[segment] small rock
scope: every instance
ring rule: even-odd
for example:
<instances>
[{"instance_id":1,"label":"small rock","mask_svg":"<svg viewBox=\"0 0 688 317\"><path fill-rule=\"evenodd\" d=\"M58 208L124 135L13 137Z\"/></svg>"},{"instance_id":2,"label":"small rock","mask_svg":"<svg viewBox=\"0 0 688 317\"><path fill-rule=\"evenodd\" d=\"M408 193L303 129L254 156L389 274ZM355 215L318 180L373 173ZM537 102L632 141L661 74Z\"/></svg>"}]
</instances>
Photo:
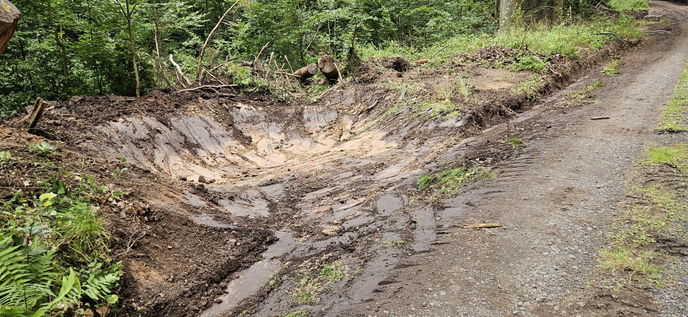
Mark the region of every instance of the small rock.
<instances>
[{"instance_id":1,"label":"small rock","mask_svg":"<svg viewBox=\"0 0 688 317\"><path fill-rule=\"evenodd\" d=\"M330 226L322 230L322 233L329 236L334 236L339 234L343 231L343 227L338 225L333 225L335 226Z\"/></svg>"},{"instance_id":2,"label":"small rock","mask_svg":"<svg viewBox=\"0 0 688 317\"><path fill-rule=\"evenodd\" d=\"M198 182L201 183L208 183L207 179L203 176L202 175L198 177Z\"/></svg>"}]
</instances>

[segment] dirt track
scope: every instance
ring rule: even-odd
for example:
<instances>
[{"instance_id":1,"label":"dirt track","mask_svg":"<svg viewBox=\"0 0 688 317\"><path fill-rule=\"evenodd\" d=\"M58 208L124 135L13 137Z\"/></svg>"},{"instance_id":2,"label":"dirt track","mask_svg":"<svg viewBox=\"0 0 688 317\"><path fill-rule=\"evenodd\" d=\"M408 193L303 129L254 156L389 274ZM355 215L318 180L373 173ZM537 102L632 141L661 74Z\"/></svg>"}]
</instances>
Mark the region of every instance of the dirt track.
<instances>
[{"instance_id":1,"label":"dirt track","mask_svg":"<svg viewBox=\"0 0 688 317\"><path fill-rule=\"evenodd\" d=\"M623 60L622 74L613 78L594 72L533 110L520 115L512 124L518 126L528 126L522 135L526 139L527 150L498 168L498 177L481 188L443 203L460 215L459 223L501 222L506 228L485 231L450 229L438 239L431 252L404 259L406 268L393 271L392 284L383 288L373 301L359 305L355 310L361 314L385 316L564 316L659 315L659 311L642 310L647 301L615 311L594 306L594 294L584 283L589 280L596 264L597 253L613 219L617 202L623 198L627 174L644 149L659 138L652 130L688 58L688 33L674 30L674 34L631 52ZM596 94L600 102L565 113L545 117L547 107L559 101L565 94L601 79L605 85ZM663 2L654 2L651 13L675 18L685 31L688 26L688 8ZM505 125L484 132L478 139L497 138L505 133ZM663 307L680 315L688 314L684 303L677 307ZM594 121L590 117L609 116L610 120ZM661 303L659 305L677 306L676 303Z\"/></svg>"},{"instance_id":2,"label":"dirt track","mask_svg":"<svg viewBox=\"0 0 688 317\"><path fill-rule=\"evenodd\" d=\"M605 315L605 311L587 311L588 295L582 287L594 264L600 238L613 217L614 204L625 187L624 177L642 149L656 137L651 130L688 55L687 8L658 1L652 11L675 22L673 28L652 31L646 44L625 54L620 76L611 77L589 67L624 47L613 47L573 63L552 58L559 71L572 76L591 73L527 112L514 114L533 105L529 97L513 91L536 74L528 72L515 73L463 61L451 63L448 70L396 72L371 70L363 80L330 91L313 103L291 105L261 94L245 95L231 91L157 92L140 99L118 97L76 98L47 113L42 126L45 136L88 155L105 158L116 165L122 156L130 169L117 184L130 193L134 204L110 206L121 212L109 215L114 238L127 268L122 315L169 316L283 316L291 312L308 311L313 316L392 315L440 316L567 315L563 312ZM470 184L458 197L431 201L415 190L418 177L463 165L493 167L497 178ZM476 86L478 103L462 108L459 115L439 120L406 102L414 98L434 94L445 81L452 87L458 73L468 75ZM601 79L605 85L594 93L601 103L575 107L563 106L571 93ZM538 93L545 94L569 82L571 78L551 75ZM480 231L460 229L465 224L500 222L505 228ZM513 136L525 139L525 147L514 147L503 141ZM334 280L323 276L326 267L342 274ZM609 116L610 120L590 121L595 116ZM112 181L108 170L100 177Z\"/></svg>"}]
</instances>

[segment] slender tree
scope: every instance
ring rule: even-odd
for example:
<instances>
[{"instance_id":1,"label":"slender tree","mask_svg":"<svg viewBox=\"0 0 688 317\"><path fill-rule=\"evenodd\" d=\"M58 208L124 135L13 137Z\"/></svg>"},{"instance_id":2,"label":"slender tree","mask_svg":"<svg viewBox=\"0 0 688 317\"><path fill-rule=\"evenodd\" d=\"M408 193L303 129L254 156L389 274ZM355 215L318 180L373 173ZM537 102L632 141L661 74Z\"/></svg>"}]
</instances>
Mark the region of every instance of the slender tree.
<instances>
[{"instance_id":1,"label":"slender tree","mask_svg":"<svg viewBox=\"0 0 688 317\"><path fill-rule=\"evenodd\" d=\"M137 0L124 0L124 3L120 0L116 0L116 2L119 7L122 14L126 21L127 27L126 25L129 43L129 47L130 51L134 74L135 78L136 92L136 96L139 97L141 96L141 87L139 70L138 65L138 55L136 47L136 42L135 35L133 27L133 20L134 14L138 6Z\"/></svg>"},{"instance_id":2,"label":"slender tree","mask_svg":"<svg viewBox=\"0 0 688 317\"><path fill-rule=\"evenodd\" d=\"M513 21L515 11L518 4L518 0L499 0L499 25L500 31L504 30L509 27L510 27Z\"/></svg>"}]
</instances>

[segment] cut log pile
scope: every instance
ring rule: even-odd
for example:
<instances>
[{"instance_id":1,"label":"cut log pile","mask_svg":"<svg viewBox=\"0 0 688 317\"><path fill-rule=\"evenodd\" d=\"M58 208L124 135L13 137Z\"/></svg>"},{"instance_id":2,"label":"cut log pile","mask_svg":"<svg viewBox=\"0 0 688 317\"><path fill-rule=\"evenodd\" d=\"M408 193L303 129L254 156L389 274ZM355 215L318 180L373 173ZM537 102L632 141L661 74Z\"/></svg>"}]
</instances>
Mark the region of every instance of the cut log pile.
<instances>
[{"instance_id":1,"label":"cut log pile","mask_svg":"<svg viewBox=\"0 0 688 317\"><path fill-rule=\"evenodd\" d=\"M340 77L340 73L336 62L334 58L328 55L325 55L320 58L318 62L318 67L325 77L330 83L334 83L338 81Z\"/></svg>"},{"instance_id":2,"label":"cut log pile","mask_svg":"<svg viewBox=\"0 0 688 317\"><path fill-rule=\"evenodd\" d=\"M1 56L13 35L17 27L18 22L21 12L11 3L7 0L0 0L0 54Z\"/></svg>"},{"instance_id":3,"label":"cut log pile","mask_svg":"<svg viewBox=\"0 0 688 317\"><path fill-rule=\"evenodd\" d=\"M322 72L328 83L336 83L340 80L342 75L340 68L338 64L334 58L328 55L323 55L325 56L320 57L317 63L310 64L295 71L292 75L297 78L301 80L302 84L308 82L308 80L316 75L318 71Z\"/></svg>"},{"instance_id":4,"label":"cut log pile","mask_svg":"<svg viewBox=\"0 0 688 317\"><path fill-rule=\"evenodd\" d=\"M296 71L293 75L299 78L302 82L306 82L309 79L317 74L318 68L317 64L313 63L313 64L308 65Z\"/></svg>"}]
</instances>

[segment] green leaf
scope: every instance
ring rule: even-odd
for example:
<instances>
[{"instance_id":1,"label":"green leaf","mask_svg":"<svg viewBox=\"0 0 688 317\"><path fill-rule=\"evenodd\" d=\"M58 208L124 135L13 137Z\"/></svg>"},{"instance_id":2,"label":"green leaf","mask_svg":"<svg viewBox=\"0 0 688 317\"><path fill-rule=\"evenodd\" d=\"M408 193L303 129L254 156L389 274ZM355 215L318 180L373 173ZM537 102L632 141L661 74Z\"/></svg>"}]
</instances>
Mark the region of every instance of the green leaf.
<instances>
[{"instance_id":1,"label":"green leaf","mask_svg":"<svg viewBox=\"0 0 688 317\"><path fill-rule=\"evenodd\" d=\"M118 302L119 298L117 295L113 294L106 297L106 302L111 305L116 304Z\"/></svg>"},{"instance_id":2,"label":"green leaf","mask_svg":"<svg viewBox=\"0 0 688 317\"><path fill-rule=\"evenodd\" d=\"M53 205L53 200L56 196L57 198L57 194L50 192L49 193L45 193L41 195L40 194L39 200L42 206L45 207L49 207Z\"/></svg>"}]
</instances>

